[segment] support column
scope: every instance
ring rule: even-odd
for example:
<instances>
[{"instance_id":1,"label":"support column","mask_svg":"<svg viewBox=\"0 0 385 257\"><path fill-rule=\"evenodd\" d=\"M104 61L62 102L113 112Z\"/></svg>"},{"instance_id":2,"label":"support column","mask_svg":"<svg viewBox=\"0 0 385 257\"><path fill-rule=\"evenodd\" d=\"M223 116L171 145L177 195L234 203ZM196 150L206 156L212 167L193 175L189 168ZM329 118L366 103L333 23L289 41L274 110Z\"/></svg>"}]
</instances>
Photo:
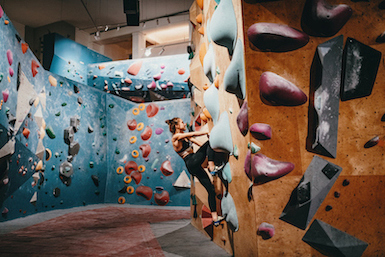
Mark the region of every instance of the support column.
<instances>
[{"instance_id":1,"label":"support column","mask_svg":"<svg viewBox=\"0 0 385 257\"><path fill-rule=\"evenodd\" d=\"M146 42L144 34L141 32L136 32L132 33L132 58L135 59L142 58L144 54L146 46Z\"/></svg>"}]
</instances>

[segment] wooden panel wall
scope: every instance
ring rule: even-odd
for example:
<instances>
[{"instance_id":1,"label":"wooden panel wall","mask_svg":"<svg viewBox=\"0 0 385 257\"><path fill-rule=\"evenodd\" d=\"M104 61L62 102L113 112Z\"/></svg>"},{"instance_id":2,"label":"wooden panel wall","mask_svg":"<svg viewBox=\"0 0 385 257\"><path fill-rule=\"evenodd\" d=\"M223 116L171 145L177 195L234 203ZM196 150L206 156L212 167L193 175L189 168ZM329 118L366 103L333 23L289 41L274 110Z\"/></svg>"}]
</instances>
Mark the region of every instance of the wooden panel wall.
<instances>
[{"instance_id":1,"label":"wooden panel wall","mask_svg":"<svg viewBox=\"0 0 385 257\"><path fill-rule=\"evenodd\" d=\"M232 233L226 225L215 228L213 241L235 256L323 256L301 240L306 232L280 220L279 217L288 201L292 190L296 187L314 155L305 149L308 123L308 103L295 107L270 106L261 102L258 89L260 75L266 71L271 71L291 81L309 95L310 68L317 46L331 38L310 37L309 43L301 49L284 53L259 52L251 49L246 33L247 29L256 22L268 22L284 24L300 30L300 19L305 0L286 0L265 2L248 0L233 0L238 26L238 37L244 41L247 89L247 99L249 106L249 125L257 122L270 124L273 131L272 140L258 141L247 134L244 138L240 133L236 124L236 119L241 103L235 96L224 91L222 86L224 74L230 62L226 48L214 44L215 58L219 71L219 87L221 111L227 111L230 118L233 141L239 148L239 158L230 157L233 180L230 184L229 191L235 202L240 226L238 232ZM385 223L385 190L384 186L385 164L385 147L377 146L365 150L363 144L376 135L385 136L385 123L380 121L381 117L385 112L385 89L384 58L382 58L374 88L370 96L340 103L337 154L336 158L321 157L342 167L343 171L314 217L369 243L364 256L385 256L384 239ZM353 8L353 16L337 35L343 34L345 39L351 37L380 51L385 54L385 44L377 44L374 39L385 30L383 23L385 12L378 9L379 1L362 2L327 0L332 4L346 3ZM243 166L248 142L253 142L261 147L261 153L273 159L295 163L295 169L285 177L253 188L254 199L249 202L247 196L250 181L245 174ZM190 19L195 25L192 39L195 46L195 56L190 66L191 81L198 89L193 98L192 106L198 113L204 106L203 100L204 86L211 85L204 74L199 58L199 50L203 47L208 47L207 35L202 35L197 32L200 26L204 26L215 10L215 0L204 0L203 10L194 2L190 10ZM264 240L256 233L258 227L263 221L275 225L276 233L272 239ZM199 183L191 190L199 196L197 209L199 214L203 204L207 204L207 197ZM201 220L192 218L192 223L203 232ZM203 13L203 24L198 24L195 18L199 13ZM341 186L344 179L350 179L350 186ZM336 190L342 195L338 199L332 195ZM334 207L329 212L325 210L326 204Z\"/></svg>"}]
</instances>

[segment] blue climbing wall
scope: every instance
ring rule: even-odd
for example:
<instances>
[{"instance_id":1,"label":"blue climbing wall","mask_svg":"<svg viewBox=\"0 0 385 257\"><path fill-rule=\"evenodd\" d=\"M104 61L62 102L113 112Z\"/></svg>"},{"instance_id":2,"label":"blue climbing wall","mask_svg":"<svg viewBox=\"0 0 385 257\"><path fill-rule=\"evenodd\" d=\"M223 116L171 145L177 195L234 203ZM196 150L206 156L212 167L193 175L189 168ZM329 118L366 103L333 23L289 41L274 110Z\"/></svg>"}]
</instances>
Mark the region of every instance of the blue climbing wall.
<instances>
[{"instance_id":1,"label":"blue climbing wall","mask_svg":"<svg viewBox=\"0 0 385 257\"><path fill-rule=\"evenodd\" d=\"M126 203L150 205L160 201L162 205L189 206L189 190L172 186L186 168L183 161L173 150L171 143L166 142L172 138L165 120L178 116L187 121L189 119L190 101L186 99L160 102L142 105L127 100L117 95L109 94L92 84L86 85L45 70L33 54L28 45L18 34L11 22L7 23L8 17L0 12L0 90L2 94L0 109L0 222L44 211L101 203L117 203L119 197L125 197ZM156 58L148 62L156 68L158 73L175 72L174 77L170 76L175 88L187 86L188 68L184 58L180 58L184 66L174 66L179 58L168 58ZM116 169L131 160L145 167L141 181L136 184L134 180L128 185L123 180L126 173L117 174ZM152 129L152 136L145 142L151 146L151 153L147 158L143 158L139 146L144 142L140 135L143 131L127 129L127 120L135 119ZM150 189L151 197L148 201L136 191L140 185ZM167 159L174 173L166 176L161 171L161 165ZM118 193L125 185L134 187L134 194ZM155 106L160 108L154 117L148 117L146 110ZM107 63L106 68L98 71L113 71L114 63ZM136 158L132 157L132 150L137 150L140 155ZM131 145L129 138L136 135L137 141ZM169 200L164 201L165 191L169 196ZM186 69L184 74L177 73L182 68ZM114 74L115 79L122 79Z\"/></svg>"},{"instance_id":2,"label":"blue climbing wall","mask_svg":"<svg viewBox=\"0 0 385 257\"><path fill-rule=\"evenodd\" d=\"M139 105L130 103L123 99L112 95L108 95L107 100L108 110L107 114L108 120L108 132L109 150L107 156L109 165L105 201L109 203L116 203L119 197L124 197L126 203L146 205L156 204L155 200L155 195L167 191L170 198L168 205L177 206L189 206L189 195L190 191L186 188L182 189L174 187L173 185L183 171L187 171L183 160L173 149L171 141L172 136L165 121L175 117L179 117L186 121L189 120L190 99L186 99L169 101L157 102ZM124 169L126 162L134 161L139 166L144 165L144 173L136 172L130 173L132 179L130 183L125 183L124 178L128 175L124 170L122 174L117 173L118 168ZM144 186L150 188L153 193L151 198L147 199L136 192L139 186ZM171 164L171 167L174 172L170 175L166 176L161 170L162 163L168 160ZM151 149L150 153L145 159L140 148L143 144L149 145ZM119 193L120 189L131 186L136 190L133 194L129 194L123 190ZM130 130L126 123L133 120L136 120L137 127ZM150 138L142 137L147 129L152 131ZM152 116L150 110L157 110L156 115ZM135 151L139 153L135 159ZM135 180L135 176L139 176L140 179Z\"/></svg>"},{"instance_id":3,"label":"blue climbing wall","mask_svg":"<svg viewBox=\"0 0 385 257\"><path fill-rule=\"evenodd\" d=\"M54 73L81 83L86 84L87 80L88 64L95 63L111 61L111 59L94 51L93 51L82 45L72 40L55 33L44 35L43 66L44 68Z\"/></svg>"}]
</instances>

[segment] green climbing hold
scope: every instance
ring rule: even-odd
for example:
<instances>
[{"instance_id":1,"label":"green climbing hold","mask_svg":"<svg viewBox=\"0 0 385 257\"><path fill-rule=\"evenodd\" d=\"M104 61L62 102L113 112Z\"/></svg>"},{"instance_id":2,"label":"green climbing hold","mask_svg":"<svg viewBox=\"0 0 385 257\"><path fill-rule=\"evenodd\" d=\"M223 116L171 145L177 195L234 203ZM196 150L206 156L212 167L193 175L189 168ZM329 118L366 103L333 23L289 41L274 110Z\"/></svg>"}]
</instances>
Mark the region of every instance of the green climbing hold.
<instances>
[{"instance_id":1,"label":"green climbing hold","mask_svg":"<svg viewBox=\"0 0 385 257\"><path fill-rule=\"evenodd\" d=\"M109 108L114 108L114 104L109 104Z\"/></svg>"},{"instance_id":2,"label":"green climbing hold","mask_svg":"<svg viewBox=\"0 0 385 257\"><path fill-rule=\"evenodd\" d=\"M62 104L63 107L67 105L67 103L65 102L63 103Z\"/></svg>"},{"instance_id":3,"label":"green climbing hold","mask_svg":"<svg viewBox=\"0 0 385 257\"><path fill-rule=\"evenodd\" d=\"M2 82L4 76L1 72L0 77L0 82Z\"/></svg>"},{"instance_id":4,"label":"green climbing hold","mask_svg":"<svg viewBox=\"0 0 385 257\"><path fill-rule=\"evenodd\" d=\"M216 72L219 76L220 73L220 70L218 66L216 68Z\"/></svg>"},{"instance_id":5,"label":"green climbing hold","mask_svg":"<svg viewBox=\"0 0 385 257\"><path fill-rule=\"evenodd\" d=\"M117 141L117 138L115 137L114 136L113 141Z\"/></svg>"},{"instance_id":6,"label":"green climbing hold","mask_svg":"<svg viewBox=\"0 0 385 257\"><path fill-rule=\"evenodd\" d=\"M10 111L9 107L6 107L6 113L8 113Z\"/></svg>"},{"instance_id":7,"label":"green climbing hold","mask_svg":"<svg viewBox=\"0 0 385 257\"><path fill-rule=\"evenodd\" d=\"M101 124L101 128L104 128L105 126L105 124Z\"/></svg>"},{"instance_id":8,"label":"green climbing hold","mask_svg":"<svg viewBox=\"0 0 385 257\"><path fill-rule=\"evenodd\" d=\"M53 139L57 137L56 136L51 126L47 126L49 127L46 127L46 132L49 138Z\"/></svg>"},{"instance_id":9,"label":"green climbing hold","mask_svg":"<svg viewBox=\"0 0 385 257\"><path fill-rule=\"evenodd\" d=\"M108 134L105 132L103 132L103 136L106 136Z\"/></svg>"},{"instance_id":10,"label":"green climbing hold","mask_svg":"<svg viewBox=\"0 0 385 257\"><path fill-rule=\"evenodd\" d=\"M59 112L54 115L56 116L60 116L61 113Z\"/></svg>"},{"instance_id":11,"label":"green climbing hold","mask_svg":"<svg viewBox=\"0 0 385 257\"><path fill-rule=\"evenodd\" d=\"M120 152L117 148L115 151L116 154L120 154Z\"/></svg>"},{"instance_id":12,"label":"green climbing hold","mask_svg":"<svg viewBox=\"0 0 385 257\"><path fill-rule=\"evenodd\" d=\"M251 152L253 154L261 150L261 146L260 148L259 146L252 142L250 146Z\"/></svg>"},{"instance_id":13,"label":"green climbing hold","mask_svg":"<svg viewBox=\"0 0 385 257\"><path fill-rule=\"evenodd\" d=\"M237 145L234 145L233 155L237 160L239 156L239 151Z\"/></svg>"},{"instance_id":14,"label":"green climbing hold","mask_svg":"<svg viewBox=\"0 0 385 257\"><path fill-rule=\"evenodd\" d=\"M94 167L94 163L92 162L93 161L89 162L89 167L92 168Z\"/></svg>"}]
</instances>

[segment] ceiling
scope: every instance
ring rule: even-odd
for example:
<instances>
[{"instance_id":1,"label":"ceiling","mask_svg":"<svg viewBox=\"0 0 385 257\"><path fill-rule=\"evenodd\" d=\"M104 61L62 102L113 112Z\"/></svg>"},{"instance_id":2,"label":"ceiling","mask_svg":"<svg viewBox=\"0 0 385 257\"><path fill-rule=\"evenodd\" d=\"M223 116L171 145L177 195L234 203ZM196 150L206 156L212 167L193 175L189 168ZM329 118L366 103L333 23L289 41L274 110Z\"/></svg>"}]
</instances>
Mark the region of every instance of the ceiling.
<instances>
[{"instance_id":1,"label":"ceiling","mask_svg":"<svg viewBox=\"0 0 385 257\"><path fill-rule=\"evenodd\" d=\"M126 25L126 16L123 9L123 0L0 0L0 4L11 20L33 28L39 27L60 21L64 21L86 32L91 33L96 31L95 24L98 29L104 28L107 24L110 27L116 27L119 25ZM140 10L140 21L142 21L169 15L188 10L194 0L140 0L139 8ZM93 23L87 12L86 7L94 21Z\"/></svg>"}]
</instances>

